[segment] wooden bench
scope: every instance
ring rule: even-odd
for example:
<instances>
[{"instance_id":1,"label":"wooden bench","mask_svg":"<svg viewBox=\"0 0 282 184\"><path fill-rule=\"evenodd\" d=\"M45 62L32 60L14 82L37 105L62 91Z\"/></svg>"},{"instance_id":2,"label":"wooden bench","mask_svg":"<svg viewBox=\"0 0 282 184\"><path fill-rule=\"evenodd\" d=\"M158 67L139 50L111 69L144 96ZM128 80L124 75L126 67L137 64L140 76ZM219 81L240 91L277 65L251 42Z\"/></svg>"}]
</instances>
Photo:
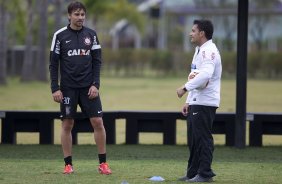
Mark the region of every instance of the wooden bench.
<instances>
[{"instance_id":1,"label":"wooden bench","mask_svg":"<svg viewBox=\"0 0 282 184\"><path fill-rule=\"evenodd\" d=\"M282 113L254 113L250 119L250 127L249 134L250 132L249 139L249 145L252 146L262 146L263 139L263 135L282 135Z\"/></svg>"},{"instance_id":2,"label":"wooden bench","mask_svg":"<svg viewBox=\"0 0 282 184\"><path fill-rule=\"evenodd\" d=\"M139 132L152 132L163 133L163 144L168 145L176 145L176 122L178 119L183 120L187 119L179 112L147 112L125 111L120 113L120 118L126 119L126 144L139 144ZM235 113L217 113L215 119L213 126L213 134L226 134L225 141L226 146L234 146L235 140Z\"/></svg>"},{"instance_id":3,"label":"wooden bench","mask_svg":"<svg viewBox=\"0 0 282 184\"><path fill-rule=\"evenodd\" d=\"M59 117L59 112L44 112L24 111L8 111L4 112L1 112L2 116L2 131L1 136L2 134L1 140L2 144L16 144L16 133L19 132L39 132L39 143L42 144L53 144L54 142L54 119L58 119Z\"/></svg>"},{"instance_id":4,"label":"wooden bench","mask_svg":"<svg viewBox=\"0 0 282 184\"><path fill-rule=\"evenodd\" d=\"M115 111L111 112L104 112L104 124L107 134L107 144L116 144L116 119L125 119L126 123L126 144L139 144L139 132L152 132L163 133L163 144L170 145L176 144L176 121L187 119L180 112L176 112L140 111ZM60 112L44 111L2 111L0 113L2 121L2 136L1 138L2 144L16 144L16 132L39 132L39 144L54 144L54 119L60 119ZM225 144L228 146L234 146L235 124L235 113L217 113L215 119L213 127L213 134L225 134ZM78 144L77 134L80 132L93 132L93 129L88 119L82 113L78 113L75 119L75 124L72 131L73 140L73 144Z\"/></svg>"},{"instance_id":5,"label":"wooden bench","mask_svg":"<svg viewBox=\"0 0 282 184\"><path fill-rule=\"evenodd\" d=\"M39 132L39 144L54 144L54 119L60 119L60 112L44 111L1 111L0 114L1 114L2 124L1 140L2 144L16 144L16 139L17 141L16 134L18 132ZM75 124L72 132L73 138L73 144L77 144L77 133L82 132L93 132L93 129L89 121L89 119L84 117L83 113L77 113L77 117L75 119ZM115 133L115 126L116 112L108 112L104 114L104 125L107 132L107 144L116 144Z\"/></svg>"}]
</instances>

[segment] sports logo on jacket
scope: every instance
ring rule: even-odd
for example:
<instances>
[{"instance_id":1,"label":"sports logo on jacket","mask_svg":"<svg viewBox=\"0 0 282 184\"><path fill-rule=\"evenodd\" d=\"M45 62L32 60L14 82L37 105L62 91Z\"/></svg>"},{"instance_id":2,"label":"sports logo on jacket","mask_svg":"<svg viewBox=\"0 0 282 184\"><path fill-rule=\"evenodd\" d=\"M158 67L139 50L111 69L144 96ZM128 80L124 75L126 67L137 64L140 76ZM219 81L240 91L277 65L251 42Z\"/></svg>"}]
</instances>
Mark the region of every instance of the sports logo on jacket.
<instances>
[{"instance_id":1,"label":"sports logo on jacket","mask_svg":"<svg viewBox=\"0 0 282 184\"><path fill-rule=\"evenodd\" d=\"M68 50L67 54L69 55L67 56L73 56L82 55L80 56L90 55L90 50L82 49L74 49L72 50Z\"/></svg>"},{"instance_id":2,"label":"sports logo on jacket","mask_svg":"<svg viewBox=\"0 0 282 184\"><path fill-rule=\"evenodd\" d=\"M60 54L60 41L58 39L55 45L55 52L56 54Z\"/></svg>"},{"instance_id":3,"label":"sports logo on jacket","mask_svg":"<svg viewBox=\"0 0 282 184\"><path fill-rule=\"evenodd\" d=\"M205 60L206 56L205 51L202 52L202 56Z\"/></svg>"},{"instance_id":4,"label":"sports logo on jacket","mask_svg":"<svg viewBox=\"0 0 282 184\"><path fill-rule=\"evenodd\" d=\"M84 40L85 45L91 45L91 39L89 37L85 37Z\"/></svg>"},{"instance_id":5,"label":"sports logo on jacket","mask_svg":"<svg viewBox=\"0 0 282 184\"><path fill-rule=\"evenodd\" d=\"M98 45L98 44L96 36L93 36L93 45Z\"/></svg>"},{"instance_id":6,"label":"sports logo on jacket","mask_svg":"<svg viewBox=\"0 0 282 184\"><path fill-rule=\"evenodd\" d=\"M212 60L216 59L215 58L215 54L216 53L212 52L211 57Z\"/></svg>"}]
</instances>

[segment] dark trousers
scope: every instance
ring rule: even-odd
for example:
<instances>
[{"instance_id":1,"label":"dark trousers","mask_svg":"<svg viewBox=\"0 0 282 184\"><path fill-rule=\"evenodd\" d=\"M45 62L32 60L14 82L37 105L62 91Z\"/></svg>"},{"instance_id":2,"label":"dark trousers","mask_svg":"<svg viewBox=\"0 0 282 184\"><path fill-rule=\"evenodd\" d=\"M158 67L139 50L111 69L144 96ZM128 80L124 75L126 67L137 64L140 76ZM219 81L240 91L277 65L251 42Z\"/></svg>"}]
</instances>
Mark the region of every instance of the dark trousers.
<instances>
[{"instance_id":1,"label":"dark trousers","mask_svg":"<svg viewBox=\"0 0 282 184\"><path fill-rule=\"evenodd\" d=\"M189 105L189 113L187 117L188 129L188 143L190 154L189 161L188 159L187 176L188 178L192 178L199 173L202 177L212 177L216 174L212 171L211 166L213 157L214 145L212 134L212 130L213 120L214 120L217 107L204 106L200 105Z\"/></svg>"}]
</instances>

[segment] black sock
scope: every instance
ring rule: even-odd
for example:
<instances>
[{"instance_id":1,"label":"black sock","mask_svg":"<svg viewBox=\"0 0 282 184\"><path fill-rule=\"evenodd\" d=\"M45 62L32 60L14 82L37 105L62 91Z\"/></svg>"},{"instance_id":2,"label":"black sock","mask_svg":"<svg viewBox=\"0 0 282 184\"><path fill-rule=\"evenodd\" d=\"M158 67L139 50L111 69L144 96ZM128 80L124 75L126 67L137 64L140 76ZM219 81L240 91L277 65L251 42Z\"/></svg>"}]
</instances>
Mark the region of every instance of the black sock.
<instances>
[{"instance_id":1,"label":"black sock","mask_svg":"<svg viewBox=\"0 0 282 184\"><path fill-rule=\"evenodd\" d=\"M72 156L69 156L64 158L65 164L66 165L72 165Z\"/></svg>"},{"instance_id":2,"label":"black sock","mask_svg":"<svg viewBox=\"0 0 282 184\"><path fill-rule=\"evenodd\" d=\"M105 163L106 161L106 153L102 154L98 154L99 161L100 165L101 163Z\"/></svg>"}]
</instances>

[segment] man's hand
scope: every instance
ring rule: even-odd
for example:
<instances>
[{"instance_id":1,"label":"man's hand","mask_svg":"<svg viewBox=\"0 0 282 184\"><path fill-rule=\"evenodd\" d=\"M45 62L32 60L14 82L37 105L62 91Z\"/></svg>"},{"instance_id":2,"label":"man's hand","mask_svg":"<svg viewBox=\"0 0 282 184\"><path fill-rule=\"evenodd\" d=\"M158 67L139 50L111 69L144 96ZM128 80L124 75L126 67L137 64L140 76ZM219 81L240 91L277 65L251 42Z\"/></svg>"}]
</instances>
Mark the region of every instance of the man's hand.
<instances>
[{"instance_id":1,"label":"man's hand","mask_svg":"<svg viewBox=\"0 0 282 184\"><path fill-rule=\"evenodd\" d=\"M189 104L187 103L183 106L182 110L182 114L185 116L189 115L188 114L188 110Z\"/></svg>"},{"instance_id":2,"label":"man's hand","mask_svg":"<svg viewBox=\"0 0 282 184\"><path fill-rule=\"evenodd\" d=\"M182 86L176 90L178 98L179 97L180 98L188 91L184 90L185 86L184 85Z\"/></svg>"},{"instance_id":3,"label":"man's hand","mask_svg":"<svg viewBox=\"0 0 282 184\"><path fill-rule=\"evenodd\" d=\"M61 91L62 90L59 90L57 91L53 93L52 92L53 100L56 102L61 103L63 99L63 95Z\"/></svg>"},{"instance_id":4,"label":"man's hand","mask_svg":"<svg viewBox=\"0 0 282 184\"><path fill-rule=\"evenodd\" d=\"M92 85L89 89L88 93L89 99L93 99L97 97L99 93L99 91L96 87Z\"/></svg>"}]
</instances>

